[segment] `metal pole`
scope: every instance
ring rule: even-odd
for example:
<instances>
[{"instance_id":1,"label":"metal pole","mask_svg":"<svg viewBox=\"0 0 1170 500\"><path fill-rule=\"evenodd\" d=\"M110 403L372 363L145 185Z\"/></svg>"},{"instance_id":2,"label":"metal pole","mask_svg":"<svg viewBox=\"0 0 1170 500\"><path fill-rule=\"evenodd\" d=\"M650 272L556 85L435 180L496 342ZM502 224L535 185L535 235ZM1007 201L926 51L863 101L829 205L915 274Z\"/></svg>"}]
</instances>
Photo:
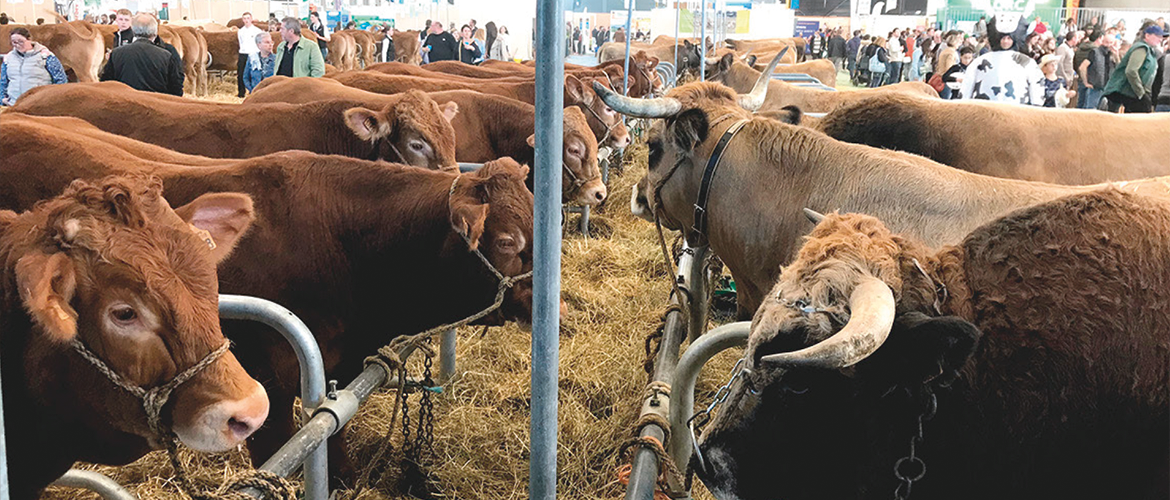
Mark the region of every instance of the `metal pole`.
<instances>
[{"instance_id":1,"label":"metal pole","mask_svg":"<svg viewBox=\"0 0 1170 500\"><path fill-rule=\"evenodd\" d=\"M110 478L97 472L71 469L51 484L55 486L87 489L96 493L104 499L109 500L138 500L135 496Z\"/></svg>"},{"instance_id":2,"label":"metal pole","mask_svg":"<svg viewBox=\"0 0 1170 500\"><path fill-rule=\"evenodd\" d=\"M629 66L630 62L630 50L632 38L631 25L632 27L632 13L635 0L625 0L628 2L627 9L627 20L625 30L626 37L625 44L624 74L623 79L623 95L628 95Z\"/></svg>"},{"instance_id":3,"label":"metal pole","mask_svg":"<svg viewBox=\"0 0 1170 500\"><path fill-rule=\"evenodd\" d=\"M717 354L729 348L745 345L749 336L751 323L745 321L720 326L706 333L690 344L679 361L671 394L672 398L670 408L671 439L667 450L676 464L686 464L692 454L693 445L687 422L694 413L694 391L697 378L704 364Z\"/></svg>"},{"instance_id":4,"label":"metal pole","mask_svg":"<svg viewBox=\"0 0 1170 500\"><path fill-rule=\"evenodd\" d=\"M688 306L689 316L687 325L689 341L693 342L706 331L707 321L709 291L711 286L707 279L707 257L709 253L709 247L703 246L691 250L693 259L689 272L685 277L687 288L690 293L691 302Z\"/></svg>"},{"instance_id":5,"label":"metal pole","mask_svg":"<svg viewBox=\"0 0 1170 500\"><path fill-rule=\"evenodd\" d=\"M532 371L531 375L532 409L530 427L530 499L555 500L557 483L557 417L558 399L560 282L562 233L562 181L564 58L563 4L561 0L540 0L537 5L537 31L536 104L535 211L532 350Z\"/></svg>"},{"instance_id":6,"label":"metal pole","mask_svg":"<svg viewBox=\"0 0 1170 500\"><path fill-rule=\"evenodd\" d=\"M676 0L676 15L675 36L674 59L674 67L676 68L676 72L679 66L678 61L678 49L680 45L679 37L681 14L681 8L678 0Z\"/></svg>"},{"instance_id":7,"label":"metal pole","mask_svg":"<svg viewBox=\"0 0 1170 500\"><path fill-rule=\"evenodd\" d=\"M672 311L666 315L663 334L655 364L653 379L673 386L680 347L686 333L686 320L680 312ZM625 500L645 500L653 498L660 466L656 454L646 448L638 448L633 457L631 464L631 473L625 496ZM647 398L643 403L640 415L651 413L664 414L662 398L666 397L666 407L670 406L669 396L656 396ZM691 268L695 263L692 252L685 251L679 260L679 276L687 276L691 274ZM652 437L664 443L665 430L654 424L648 424L641 429L640 437ZM672 296L671 303L678 304L681 298Z\"/></svg>"},{"instance_id":8,"label":"metal pole","mask_svg":"<svg viewBox=\"0 0 1170 500\"><path fill-rule=\"evenodd\" d=\"M8 469L7 465L6 430L4 426L4 413L3 409L4 403L2 391L0 389L0 500L9 500L10 496L9 487Z\"/></svg>"},{"instance_id":9,"label":"metal pole","mask_svg":"<svg viewBox=\"0 0 1170 500\"><path fill-rule=\"evenodd\" d=\"M323 361L318 344L307 326L289 310L273 302L255 297L235 295L219 295L219 313L221 319L257 321L277 330L292 346L299 362L302 406L306 415L311 415L325 400L326 385ZM325 500L329 497L327 447L319 447L304 460L306 498L310 500Z\"/></svg>"},{"instance_id":10,"label":"metal pole","mask_svg":"<svg viewBox=\"0 0 1170 500\"><path fill-rule=\"evenodd\" d=\"M700 61L700 81L705 81L706 46L705 41L706 13L706 0L700 0L701 12L701 21L699 43L701 56Z\"/></svg>"},{"instance_id":11,"label":"metal pole","mask_svg":"<svg viewBox=\"0 0 1170 500\"><path fill-rule=\"evenodd\" d=\"M440 339L440 365L439 378L440 382L445 383L455 376L456 367L457 329L453 328L442 333Z\"/></svg>"}]
</instances>

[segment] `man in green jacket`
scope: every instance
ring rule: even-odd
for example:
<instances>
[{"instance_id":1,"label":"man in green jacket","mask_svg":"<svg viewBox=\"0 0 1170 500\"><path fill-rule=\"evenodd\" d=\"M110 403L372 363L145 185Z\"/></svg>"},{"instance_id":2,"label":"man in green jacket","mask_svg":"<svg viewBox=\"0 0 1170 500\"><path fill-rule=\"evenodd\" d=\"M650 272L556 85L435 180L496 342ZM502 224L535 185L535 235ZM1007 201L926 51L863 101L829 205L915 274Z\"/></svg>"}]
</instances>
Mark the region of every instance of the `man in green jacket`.
<instances>
[{"instance_id":1,"label":"man in green jacket","mask_svg":"<svg viewBox=\"0 0 1170 500\"><path fill-rule=\"evenodd\" d=\"M275 60L276 74L291 77L323 77L325 72L325 63L317 43L306 39L301 36L301 27L299 19L292 17L285 17L281 22L280 33L284 41L277 51ZM292 57L286 57L291 49Z\"/></svg>"},{"instance_id":2,"label":"man in green jacket","mask_svg":"<svg viewBox=\"0 0 1170 500\"><path fill-rule=\"evenodd\" d=\"M1126 113L1142 112L1147 113L1152 111L1152 84L1157 68L1157 51L1153 48L1160 46L1165 34L1161 27L1155 24L1146 28L1143 32L1142 39L1134 43L1111 74L1104 91L1110 112L1117 112L1121 105L1125 106Z\"/></svg>"}]
</instances>

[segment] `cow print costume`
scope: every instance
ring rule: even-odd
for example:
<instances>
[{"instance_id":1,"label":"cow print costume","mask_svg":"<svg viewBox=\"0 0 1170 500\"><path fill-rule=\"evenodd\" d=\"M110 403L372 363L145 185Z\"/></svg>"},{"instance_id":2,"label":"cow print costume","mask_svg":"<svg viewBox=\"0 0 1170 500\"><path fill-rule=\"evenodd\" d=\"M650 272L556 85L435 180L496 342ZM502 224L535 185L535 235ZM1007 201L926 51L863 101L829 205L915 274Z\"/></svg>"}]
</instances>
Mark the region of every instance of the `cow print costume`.
<instances>
[{"instance_id":1,"label":"cow print costume","mask_svg":"<svg viewBox=\"0 0 1170 500\"><path fill-rule=\"evenodd\" d=\"M999 44L1002 37L1011 34L997 31L994 17L988 24L988 42L993 50L975 59L967 68L960 91L963 99L980 99L1001 102L1042 106L1044 102L1044 77L1035 61L1014 49L1017 44L1013 44L1013 48L1001 49Z\"/></svg>"}]
</instances>

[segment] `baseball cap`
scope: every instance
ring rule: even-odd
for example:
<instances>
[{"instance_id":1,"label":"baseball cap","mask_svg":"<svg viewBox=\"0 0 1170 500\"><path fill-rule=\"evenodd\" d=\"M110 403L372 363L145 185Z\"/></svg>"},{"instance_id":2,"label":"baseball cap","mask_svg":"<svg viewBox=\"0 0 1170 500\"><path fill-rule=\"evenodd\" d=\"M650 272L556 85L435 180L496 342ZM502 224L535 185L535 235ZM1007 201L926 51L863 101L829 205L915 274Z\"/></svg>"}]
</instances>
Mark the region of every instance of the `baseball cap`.
<instances>
[{"instance_id":1,"label":"baseball cap","mask_svg":"<svg viewBox=\"0 0 1170 500\"><path fill-rule=\"evenodd\" d=\"M1144 31L1145 34L1152 34L1161 37L1165 37L1166 35L1165 31L1158 25L1154 24L1146 28Z\"/></svg>"}]
</instances>

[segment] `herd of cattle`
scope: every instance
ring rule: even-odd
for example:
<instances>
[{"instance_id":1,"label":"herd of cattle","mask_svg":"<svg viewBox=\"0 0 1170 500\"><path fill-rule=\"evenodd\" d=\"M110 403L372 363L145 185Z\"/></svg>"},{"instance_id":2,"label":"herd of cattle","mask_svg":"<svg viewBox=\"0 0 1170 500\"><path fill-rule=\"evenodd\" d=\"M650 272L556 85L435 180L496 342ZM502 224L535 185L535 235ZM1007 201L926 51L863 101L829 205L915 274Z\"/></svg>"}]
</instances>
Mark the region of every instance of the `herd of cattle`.
<instances>
[{"instance_id":1,"label":"herd of cattle","mask_svg":"<svg viewBox=\"0 0 1170 500\"><path fill-rule=\"evenodd\" d=\"M1170 114L1141 116L944 101L920 81L841 93L796 87L769 78L776 65L803 48L788 39L708 50L707 79L665 90L654 65L675 58L673 43L642 46L630 63L629 96L621 95L622 62L565 67L563 200L597 206L609 196L598 169L599 144L620 149L632 141L620 116L655 119L648 138L651 165L631 196L632 212L681 232L691 245L709 245L735 277L741 318L755 316L742 376L701 442L695 470L720 499L886 497L900 486L893 471L916 446L930 473L912 485L924 497L971 498L1096 497L1167 498L1170 475L1170 176ZM137 92L117 82L93 83L105 49L101 27L71 21L33 36L52 48L81 83L35 88L0 116L0 253L3 262L2 361L6 409L13 497L32 498L77 460L120 465L140 457L163 439L134 396L106 378L146 389L184 378L164 419L185 444L200 451L224 450L245 441L255 462L263 461L291 436L299 370L290 346L259 324L216 319L216 293L257 295L297 313L317 337L330 379L352 380L366 356L391 338L463 318L492 304L499 283L474 250L506 277L532 269L535 69L529 63L489 62L484 64L348 61L342 49L325 79L270 77L239 105ZM171 27L199 73L221 39L205 29ZM531 282L520 282L483 324L531 319ZM333 478L354 477L341 439L332 439ZM697 46L684 40L684 73L704 63ZM761 71L744 59L748 49L772 61ZM483 162L483 169L460 175L457 162ZM829 213L813 228L803 208ZM225 331L235 346L220 356Z\"/></svg>"}]
</instances>

